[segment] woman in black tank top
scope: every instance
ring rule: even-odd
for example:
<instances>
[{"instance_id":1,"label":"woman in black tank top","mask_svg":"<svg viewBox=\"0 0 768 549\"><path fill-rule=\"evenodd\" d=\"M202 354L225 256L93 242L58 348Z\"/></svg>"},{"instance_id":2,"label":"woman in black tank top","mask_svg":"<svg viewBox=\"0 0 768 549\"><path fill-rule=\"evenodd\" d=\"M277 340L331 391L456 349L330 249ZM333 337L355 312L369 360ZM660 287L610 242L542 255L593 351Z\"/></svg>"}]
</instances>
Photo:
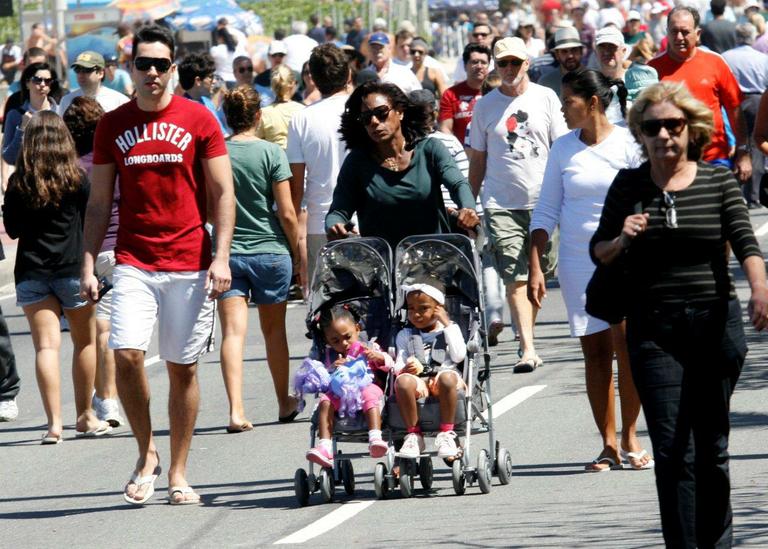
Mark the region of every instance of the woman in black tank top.
<instances>
[{"instance_id":1,"label":"woman in black tank top","mask_svg":"<svg viewBox=\"0 0 768 549\"><path fill-rule=\"evenodd\" d=\"M424 61L427 55L428 47L426 41L418 37L413 39L410 46L412 65L411 69L421 84L423 89L431 90L438 100L447 87L440 71L436 69L425 66Z\"/></svg>"}]
</instances>

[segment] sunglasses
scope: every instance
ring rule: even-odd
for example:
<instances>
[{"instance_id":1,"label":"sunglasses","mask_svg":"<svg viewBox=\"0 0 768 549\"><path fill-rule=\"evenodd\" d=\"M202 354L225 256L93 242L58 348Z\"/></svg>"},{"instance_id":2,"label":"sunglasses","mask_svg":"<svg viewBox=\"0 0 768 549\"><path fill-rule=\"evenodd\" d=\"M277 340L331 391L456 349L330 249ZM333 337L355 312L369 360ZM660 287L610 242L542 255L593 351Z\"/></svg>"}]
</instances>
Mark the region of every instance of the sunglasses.
<instances>
[{"instance_id":1,"label":"sunglasses","mask_svg":"<svg viewBox=\"0 0 768 549\"><path fill-rule=\"evenodd\" d=\"M32 83L37 85L42 84L46 84L44 85L49 86L53 83L54 79L52 78L46 78L35 76L33 76L29 79Z\"/></svg>"},{"instance_id":2,"label":"sunglasses","mask_svg":"<svg viewBox=\"0 0 768 549\"><path fill-rule=\"evenodd\" d=\"M500 68L505 68L508 66L518 67L523 64L523 60L517 59L511 59L507 60L497 60L496 65Z\"/></svg>"},{"instance_id":3,"label":"sunglasses","mask_svg":"<svg viewBox=\"0 0 768 549\"><path fill-rule=\"evenodd\" d=\"M670 194L666 191L663 191L663 196L665 207L665 225L667 228L674 229L678 228L677 218L677 214L675 204L674 196Z\"/></svg>"},{"instance_id":4,"label":"sunglasses","mask_svg":"<svg viewBox=\"0 0 768 549\"><path fill-rule=\"evenodd\" d=\"M392 110L390 106L383 105L370 110L365 111L361 112L358 117L358 121L365 126L370 124L374 116L380 122L386 120Z\"/></svg>"},{"instance_id":5,"label":"sunglasses","mask_svg":"<svg viewBox=\"0 0 768 549\"><path fill-rule=\"evenodd\" d=\"M675 136L680 134L687 125L687 120L684 118L668 118L664 119L643 120L640 125L640 130L642 134L648 137L656 137L659 133L662 127L666 129L669 134Z\"/></svg>"},{"instance_id":6,"label":"sunglasses","mask_svg":"<svg viewBox=\"0 0 768 549\"><path fill-rule=\"evenodd\" d=\"M88 68L79 66L75 66L73 69L76 74L89 74L95 72L97 69L97 67L92 67Z\"/></svg>"},{"instance_id":7,"label":"sunglasses","mask_svg":"<svg viewBox=\"0 0 768 549\"><path fill-rule=\"evenodd\" d=\"M423 50L411 49L410 51L412 55L424 55L426 52Z\"/></svg>"},{"instance_id":8,"label":"sunglasses","mask_svg":"<svg viewBox=\"0 0 768 549\"><path fill-rule=\"evenodd\" d=\"M490 33L477 32L472 34L472 36L475 38L484 38L488 36L489 36Z\"/></svg>"},{"instance_id":9,"label":"sunglasses","mask_svg":"<svg viewBox=\"0 0 768 549\"><path fill-rule=\"evenodd\" d=\"M242 74L243 73L249 72L253 72L254 68L253 66L249 66L245 67L239 67L238 69L238 73Z\"/></svg>"},{"instance_id":10,"label":"sunglasses","mask_svg":"<svg viewBox=\"0 0 768 549\"><path fill-rule=\"evenodd\" d=\"M165 73L172 67L172 60L165 58L141 57L134 58L133 64L136 69L143 72L148 71L153 67L155 68L158 73Z\"/></svg>"}]
</instances>

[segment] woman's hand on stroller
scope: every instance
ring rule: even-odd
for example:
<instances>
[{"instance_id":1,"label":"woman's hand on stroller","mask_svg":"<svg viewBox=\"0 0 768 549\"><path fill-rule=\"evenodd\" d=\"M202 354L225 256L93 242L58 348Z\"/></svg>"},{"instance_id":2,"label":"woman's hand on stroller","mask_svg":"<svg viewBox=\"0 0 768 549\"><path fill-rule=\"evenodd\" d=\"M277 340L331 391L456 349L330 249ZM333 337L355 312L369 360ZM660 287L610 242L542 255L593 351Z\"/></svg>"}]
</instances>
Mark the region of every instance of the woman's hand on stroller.
<instances>
[{"instance_id":1,"label":"woman's hand on stroller","mask_svg":"<svg viewBox=\"0 0 768 549\"><path fill-rule=\"evenodd\" d=\"M328 229L326 235L329 240L336 240L349 237L350 236L359 236L359 233L353 222L347 223L337 223Z\"/></svg>"},{"instance_id":2,"label":"woman's hand on stroller","mask_svg":"<svg viewBox=\"0 0 768 549\"><path fill-rule=\"evenodd\" d=\"M477 229L480 224L480 220L475 210L470 208L463 208L458 211L457 223L458 227L464 230L476 233Z\"/></svg>"}]
</instances>

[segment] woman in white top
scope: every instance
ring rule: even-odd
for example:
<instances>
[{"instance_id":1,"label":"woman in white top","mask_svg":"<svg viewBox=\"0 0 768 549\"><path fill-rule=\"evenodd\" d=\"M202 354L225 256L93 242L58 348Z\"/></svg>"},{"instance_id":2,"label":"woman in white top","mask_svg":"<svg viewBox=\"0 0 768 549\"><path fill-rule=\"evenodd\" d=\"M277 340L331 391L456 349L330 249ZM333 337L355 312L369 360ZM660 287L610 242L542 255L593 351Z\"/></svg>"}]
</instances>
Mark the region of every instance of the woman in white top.
<instances>
[{"instance_id":1,"label":"woman in white top","mask_svg":"<svg viewBox=\"0 0 768 549\"><path fill-rule=\"evenodd\" d=\"M244 49L236 40L228 30L224 28L219 28L214 31L214 40L217 44L211 47L209 52L213 59L216 67L215 73L225 82L228 89L232 89L236 83L236 79L233 70L233 62L236 57L242 55L247 55Z\"/></svg>"},{"instance_id":2,"label":"woman in white top","mask_svg":"<svg viewBox=\"0 0 768 549\"><path fill-rule=\"evenodd\" d=\"M611 80L595 70L567 73L562 80L562 112L571 131L554 142L547 164L539 200L534 210L530 229L532 233L528 298L539 308L547 292L539 259L555 226L560 225L559 280L568 315L571 335L580 338L585 360L587 393L595 420L603 440L603 448L597 458L584 469L589 472L609 471L626 459L634 469L652 468L654 462L641 446L636 433L636 423L640 410L640 401L631 376L623 324L612 326L587 314L585 310L585 289L595 269L589 255L589 242L598 225L607 191L618 170L640 164L640 150L628 130L612 124L605 114L613 95L612 87L617 90L623 112L626 106L626 90L621 80ZM622 426L621 445L617 445L615 400L612 363L614 351L617 357Z\"/></svg>"}]
</instances>

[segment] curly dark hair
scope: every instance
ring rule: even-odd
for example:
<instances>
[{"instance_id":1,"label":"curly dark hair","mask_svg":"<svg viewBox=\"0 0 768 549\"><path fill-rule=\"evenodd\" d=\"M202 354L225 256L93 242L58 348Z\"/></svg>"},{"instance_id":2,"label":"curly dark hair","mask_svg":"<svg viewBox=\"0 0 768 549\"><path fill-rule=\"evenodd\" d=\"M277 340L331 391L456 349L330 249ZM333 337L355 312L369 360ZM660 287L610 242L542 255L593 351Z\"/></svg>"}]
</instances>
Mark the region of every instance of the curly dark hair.
<instances>
[{"instance_id":1,"label":"curly dark hair","mask_svg":"<svg viewBox=\"0 0 768 549\"><path fill-rule=\"evenodd\" d=\"M96 100L90 97L80 96L73 99L70 105L64 113L62 118L74 141L77 154L80 157L89 154L94 149L94 136L96 127L99 121L104 114L104 110Z\"/></svg>"},{"instance_id":2,"label":"curly dark hair","mask_svg":"<svg viewBox=\"0 0 768 549\"><path fill-rule=\"evenodd\" d=\"M188 90L194 86L196 77L203 79L207 76L215 74L215 62L209 53L205 52L198 54L189 54L179 63L177 68L179 79L179 83L184 90Z\"/></svg>"},{"instance_id":3,"label":"curly dark hair","mask_svg":"<svg viewBox=\"0 0 768 549\"><path fill-rule=\"evenodd\" d=\"M320 91L322 95L330 95L344 88L349 80L349 74L350 70L347 57L343 50L330 43L326 43L314 48L308 61L310 73L315 84Z\"/></svg>"},{"instance_id":4,"label":"curly dark hair","mask_svg":"<svg viewBox=\"0 0 768 549\"><path fill-rule=\"evenodd\" d=\"M361 108L364 98L372 94L380 94L387 97L392 108L397 111L403 113L401 128L406 144L406 150L412 150L416 143L431 132L432 122L431 114L426 111L422 105L416 105L412 103L398 86L389 83L373 82L366 82L354 90L346 103L341 119L340 133L349 150L360 149L368 151L373 150L374 144L365 128L358 119L361 112Z\"/></svg>"}]
</instances>

